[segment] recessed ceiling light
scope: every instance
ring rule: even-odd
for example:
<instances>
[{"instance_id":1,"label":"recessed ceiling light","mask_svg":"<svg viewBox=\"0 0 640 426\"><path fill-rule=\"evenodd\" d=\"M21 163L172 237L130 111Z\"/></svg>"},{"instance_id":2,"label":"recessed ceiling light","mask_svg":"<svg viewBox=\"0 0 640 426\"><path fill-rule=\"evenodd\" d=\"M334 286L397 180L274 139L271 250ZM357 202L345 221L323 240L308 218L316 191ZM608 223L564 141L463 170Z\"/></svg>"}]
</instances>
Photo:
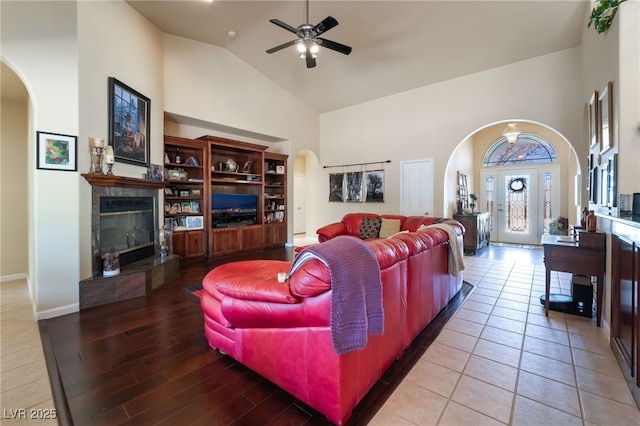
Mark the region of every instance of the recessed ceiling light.
<instances>
[{"instance_id":1,"label":"recessed ceiling light","mask_svg":"<svg viewBox=\"0 0 640 426\"><path fill-rule=\"evenodd\" d=\"M237 33L233 30L229 30L227 33L230 38L235 38L237 35Z\"/></svg>"}]
</instances>

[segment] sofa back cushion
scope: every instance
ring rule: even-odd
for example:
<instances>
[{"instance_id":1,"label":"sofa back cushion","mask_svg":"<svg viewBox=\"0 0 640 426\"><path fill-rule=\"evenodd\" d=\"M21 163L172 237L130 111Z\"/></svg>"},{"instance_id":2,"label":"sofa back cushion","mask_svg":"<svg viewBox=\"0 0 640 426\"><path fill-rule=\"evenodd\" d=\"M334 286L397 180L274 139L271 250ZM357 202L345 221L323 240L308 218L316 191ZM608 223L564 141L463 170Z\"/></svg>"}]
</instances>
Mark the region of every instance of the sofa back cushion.
<instances>
[{"instance_id":1,"label":"sofa back cushion","mask_svg":"<svg viewBox=\"0 0 640 426\"><path fill-rule=\"evenodd\" d=\"M360 228L363 218L378 219L379 215L371 213L351 213L344 216L342 220L346 229L348 235L359 236Z\"/></svg>"},{"instance_id":2,"label":"sofa back cushion","mask_svg":"<svg viewBox=\"0 0 640 426\"><path fill-rule=\"evenodd\" d=\"M431 216L426 216L420 215L422 216L408 216L403 223L402 230L407 230L411 232L416 232L421 225L430 225L436 222L439 218Z\"/></svg>"}]
</instances>

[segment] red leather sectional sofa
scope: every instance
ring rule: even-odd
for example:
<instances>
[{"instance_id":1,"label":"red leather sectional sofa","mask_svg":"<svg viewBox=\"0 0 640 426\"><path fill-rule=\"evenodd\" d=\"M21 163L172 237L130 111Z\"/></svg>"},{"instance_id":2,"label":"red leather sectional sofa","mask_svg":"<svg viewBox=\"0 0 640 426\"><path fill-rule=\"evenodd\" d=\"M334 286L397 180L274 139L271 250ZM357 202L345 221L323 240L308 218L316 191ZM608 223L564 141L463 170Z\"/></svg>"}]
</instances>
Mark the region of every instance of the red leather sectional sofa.
<instances>
[{"instance_id":1,"label":"red leather sectional sofa","mask_svg":"<svg viewBox=\"0 0 640 426\"><path fill-rule=\"evenodd\" d=\"M203 280L204 291L201 300L205 323L205 335L211 348L222 351L322 413L333 423L342 424L349 418L353 409L382 375L418 335L462 288L462 274L455 276L448 273L449 246L447 231L433 227L417 230L420 225L434 223L436 218L421 216L404 217L392 216L401 219L403 228L412 232L400 233L388 238L374 238L366 241L380 267L384 321L384 333L370 335L364 348L339 355L333 350L331 332L331 306L332 290L331 273L322 261L315 259L308 260L283 283L278 282L277 273L290 271L291 263L271 260L240 261L219 266L208 273ZM347 215L346 221L319 229L320 238L328 239L347 234L359 227L357 215ZM447 220L462 235L464 228L457 221Z\"/></svg>"}]
</instances>

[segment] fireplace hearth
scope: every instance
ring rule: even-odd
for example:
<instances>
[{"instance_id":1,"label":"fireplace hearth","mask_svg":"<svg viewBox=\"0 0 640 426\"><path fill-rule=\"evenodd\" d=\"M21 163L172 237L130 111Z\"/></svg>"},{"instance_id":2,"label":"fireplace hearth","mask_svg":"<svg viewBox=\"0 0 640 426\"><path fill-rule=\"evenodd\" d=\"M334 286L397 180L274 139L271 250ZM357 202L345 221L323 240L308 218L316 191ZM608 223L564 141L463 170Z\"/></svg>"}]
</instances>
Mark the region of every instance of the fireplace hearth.
<instances>
[{"instance_id":1,"label":"fireplace hearth","mask_svg":"<svg viewBox=\"0 0 640 426\"><path fill-rule=\"evenodd\" d=\"M164 182L118 176L91 173L82 175L92 187L92 277L81 280L79 284L79 302L80 310L106 304L144 296L177 277L179 270L179 256L173 255L159 257L156 252L158 233L159 214L158 210L159 190L164 187ZM112 250L120 252L120 274L103 276L103 254Z\"/></svg>"}]
</instances>

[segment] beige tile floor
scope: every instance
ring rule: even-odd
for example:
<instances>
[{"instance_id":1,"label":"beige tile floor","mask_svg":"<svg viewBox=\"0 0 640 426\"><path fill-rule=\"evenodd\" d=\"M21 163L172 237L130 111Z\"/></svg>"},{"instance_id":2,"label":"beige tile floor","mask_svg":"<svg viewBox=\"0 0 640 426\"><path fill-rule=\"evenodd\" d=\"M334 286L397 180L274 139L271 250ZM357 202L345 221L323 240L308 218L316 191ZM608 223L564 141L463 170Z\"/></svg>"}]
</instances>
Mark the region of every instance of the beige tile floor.
<instances>
[{"instance_id":1,"label":"beige tile floor","mask_svg":"<svg viewBox=\"0 0 640 426\"><path fill-rule=\"evenodd\" d=\"M370 425L522 425L640 425L640 414L602 330L595 325L595 320L551 311L547 318L538 297L544 293L544 267L540 256L515 256L507 261L465 256L465 280L476 286L475 290L432 345L373 419ZM553 272L551 293L571 294L571 275Z\"/></svg>"},{"instance_id":2,"label":"beige tile floor","mask_svg":"<svg viewBox=\"0 0 640 426\"><path fill-rule=\"evenodd\" d=\"M25 279L0 283L0 408L0 424L57 424L56 420L42 420L44 414L51 414L55 408L53 400L37 323L34 319Z\"/></svg>"},{"instance_id":3,"label":"beige tile floor","mask_svg":"<svg viewBox=\"0 0 640 426\"><path fill-rule=\"evenodd\" d=\"M544 267L540 261L531 261L525 255L509 260L495 260L478 257L465 257L465 279L476 286L473 293L372 421L370 425L543 425L640 425L640 415L602 331L594 325L596 320L553 312L546 318L538 298L544 291ZM10 421L11 410L25 409L28 418L31 409L50 409L54 407L37 325L34 320L25 280L0 283L0 372L2 424L44 424L42 420L33 419ZM569 274L553 273L552 292L570 293L570 278Z\"/></svg>"}]
</instances>

